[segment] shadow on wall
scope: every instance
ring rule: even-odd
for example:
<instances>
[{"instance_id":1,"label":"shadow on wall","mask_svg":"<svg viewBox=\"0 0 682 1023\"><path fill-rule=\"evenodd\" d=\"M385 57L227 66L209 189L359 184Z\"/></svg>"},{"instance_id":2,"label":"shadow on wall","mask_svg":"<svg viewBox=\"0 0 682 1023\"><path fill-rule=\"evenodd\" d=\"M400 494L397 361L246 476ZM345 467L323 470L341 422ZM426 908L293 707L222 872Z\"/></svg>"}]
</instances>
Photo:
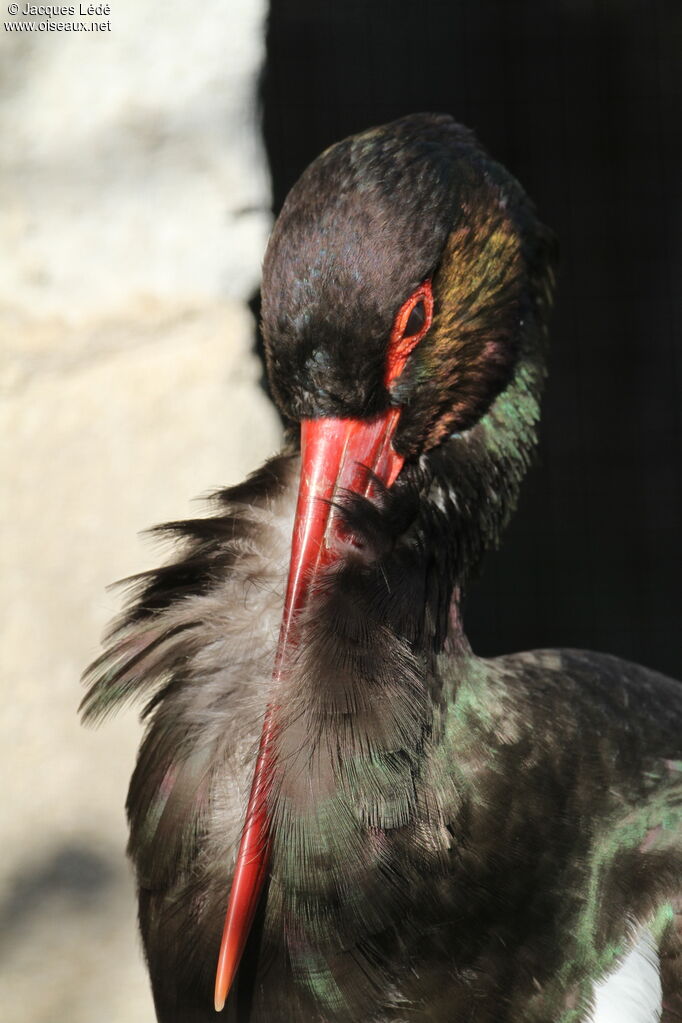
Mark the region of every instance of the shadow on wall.
<instances>
[{"instance_id":1,"label":"shadow on wall","mask_svg":"<svg viewBox=\"0 0 682 1023\"><path fill-rule=\"evenodd\" d=\"M119 877L113 865L98 852L85 846L66 844L51 851L43 861L29 867L23 867L7 885L7 896L0 904L0 934L5 942L11 940L14 932L29 923L34 916L45 911L45 905L53 898L59 899L61 912L76 915L97 911L107 901L109 893L117 884Z\"/></svg>"}]
</instances>

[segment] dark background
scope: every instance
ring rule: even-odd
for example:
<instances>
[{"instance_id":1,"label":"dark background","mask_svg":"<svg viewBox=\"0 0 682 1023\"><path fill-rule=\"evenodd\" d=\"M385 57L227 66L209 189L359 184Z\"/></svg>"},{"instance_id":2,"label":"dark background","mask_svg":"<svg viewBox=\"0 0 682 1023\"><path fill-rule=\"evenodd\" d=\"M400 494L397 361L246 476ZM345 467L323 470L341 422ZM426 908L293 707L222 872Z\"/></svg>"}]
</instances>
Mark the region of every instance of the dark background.
<instances>
[{"instance_id":1,"label":"dark background","mask_svg":"<svg viewBox=\"0 0 682 1023\"><path fill-rule=\"evenodd\" d=\"M682 102L682 2L646 0L411 0L272 0L262 94L265 138L273 177L275 212L304 166L329 144L351 133L414 111L447 111L475 130L485 147L519 178L561 241L561 266L538 464L528 477L518 511L498 553L491 555L465 606L465 624L475 650L483 655L542 646L574 646L608 651L682 677L682 631L679 626L682 504L682 356L680 342L680 217Z\"/></svg>"}]
</instances>

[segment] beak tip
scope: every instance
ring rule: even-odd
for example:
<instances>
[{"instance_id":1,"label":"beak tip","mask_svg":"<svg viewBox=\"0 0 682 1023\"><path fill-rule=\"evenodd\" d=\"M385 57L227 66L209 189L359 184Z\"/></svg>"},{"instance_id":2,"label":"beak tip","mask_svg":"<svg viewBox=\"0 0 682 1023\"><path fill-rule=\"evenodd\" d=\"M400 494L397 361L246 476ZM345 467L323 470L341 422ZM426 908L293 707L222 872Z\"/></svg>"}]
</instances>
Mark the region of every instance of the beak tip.
<instances>
[{"instance_id":1,"label":"beak tip","mask_svg":"<svg viewBox=\"0 0 682 1023\"><path fill-rule=\"evenodd\" d=\"M224 1008L236 971L236 969L234 961L229 962L227 956L223 956L224 949L221 949L221 958L217 969L214 992L214 1006L216 1013L220 1013Z\"/></svg>"},{"instance_id":2,"label":"beak tip","mask_svg":"<svg viewBox=\"0 0 682 1023\"><path fill-rule=\"evenodd\" d=\"M216 978L214 994L214 1007L216 1013L220 1013L224 1008L226 1001L229 988L229 984L225 984L225 976L220 976Z\"/></svg>"}]
</instances>

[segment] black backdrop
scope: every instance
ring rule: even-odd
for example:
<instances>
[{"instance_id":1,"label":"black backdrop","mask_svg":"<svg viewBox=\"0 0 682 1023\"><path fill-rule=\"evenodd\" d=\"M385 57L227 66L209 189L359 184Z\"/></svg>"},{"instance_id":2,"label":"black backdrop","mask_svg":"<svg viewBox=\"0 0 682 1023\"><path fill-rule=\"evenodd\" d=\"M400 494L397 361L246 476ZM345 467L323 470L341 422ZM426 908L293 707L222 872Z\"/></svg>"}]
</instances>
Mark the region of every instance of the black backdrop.
<instances>
[{"instance_id":1,"label":"black backdrop","mask_svg":"<svg viewBox=\"0 0 682 1023\"><path fill-rule=\"evenodd\" d=\"M561 240L561 267L539 461L526 482L519 508L499 553L491 555L465 606L465 624L475 651L486 654L543 646L576 646L608 651L682 677L682 637L679 590L682 511L682 390L680 204L682 140L682 3L678 0L335 0L272 0L262 90L265 139L273 177L275 211L301 170L323 148L349 133L418 110L446 111L474 129L487 149L519 178Z\"/></svg>"}]
</instances>

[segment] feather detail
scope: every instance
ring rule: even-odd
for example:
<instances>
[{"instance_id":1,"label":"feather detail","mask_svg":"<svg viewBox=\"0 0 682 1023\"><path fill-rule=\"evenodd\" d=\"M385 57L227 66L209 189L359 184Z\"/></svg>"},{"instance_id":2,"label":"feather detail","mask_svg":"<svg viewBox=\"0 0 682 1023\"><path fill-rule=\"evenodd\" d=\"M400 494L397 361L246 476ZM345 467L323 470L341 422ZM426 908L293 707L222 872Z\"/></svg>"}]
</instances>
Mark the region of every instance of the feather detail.
<instances>
[{"instance_id":1,"label":"feather detail","mask_svg":"<svg viewBox=\"0 0 682 1023\"><path fill-rule=\"evenodd\" d=\"M247 662L259 643L254 643L254 631L265 633L259 613L266 605L274 616L280 610L293 515L291 481L296 479L296 459L279 455L241 485L218 492L211 500L220 513L212 517L162 525L150 531L153 536L181 541L181 553L163 567L136 575L118 584L128 590L126 608L105 635L107 649L83 674L88 691L80 707L86 722L97 722L126 701L142 697L150 701L146 714L155 708L160 687L184 671L215 673L222 664L216 655L227 637L233 640L227 661L243 658ZM249 683L237 682L237 689Z\"/></svg>"}]
</instances>

